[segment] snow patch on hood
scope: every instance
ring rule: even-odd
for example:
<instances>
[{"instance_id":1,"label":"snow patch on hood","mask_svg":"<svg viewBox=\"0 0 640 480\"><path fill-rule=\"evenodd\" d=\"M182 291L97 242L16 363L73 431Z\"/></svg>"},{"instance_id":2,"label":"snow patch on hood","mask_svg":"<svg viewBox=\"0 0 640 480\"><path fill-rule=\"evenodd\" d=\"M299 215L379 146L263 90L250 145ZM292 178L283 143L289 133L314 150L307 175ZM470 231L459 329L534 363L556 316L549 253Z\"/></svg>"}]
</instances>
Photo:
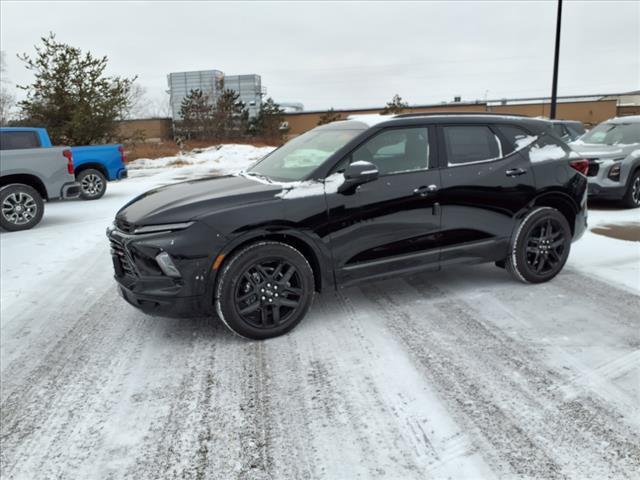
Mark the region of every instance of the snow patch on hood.
<instances>
[{"instance_id":1,"label":"snow patch on hood","mask_svg":"<svg viewBox=\"0 0 640 480\"><path fill-rule=\"evenodd\" d=\"M344 184L344 175L340 173L335 173L326 178L324 181L320 180L314 180L282 183L283 190L275 196L284 199L291 199L315 196L322 195L326 193L336 193L340 185Z\"/></svg>"}]
</instances>

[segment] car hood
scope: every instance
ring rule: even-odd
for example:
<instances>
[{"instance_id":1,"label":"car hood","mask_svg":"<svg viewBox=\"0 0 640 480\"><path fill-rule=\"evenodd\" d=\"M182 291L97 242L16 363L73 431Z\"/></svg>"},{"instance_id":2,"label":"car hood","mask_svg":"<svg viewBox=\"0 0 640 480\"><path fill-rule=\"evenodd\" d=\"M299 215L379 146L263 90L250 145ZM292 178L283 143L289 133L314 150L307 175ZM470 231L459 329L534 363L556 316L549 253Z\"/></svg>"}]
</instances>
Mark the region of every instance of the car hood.
<instances>
[{"instance_id":1,"label":"car hood","mask_svg":"<svg viewBox=\"0 0 640 480\"><path fill-rule=\"evenodd\" d=\"M221 177L210 177L182 182L156 188L149 191L135 198L119 210L116 216L116 223L120 225L137 226L174 223L190 221L206 215L237 206L270 200L279 201L276 195L282 191L282 185L259 181L242 176L225 176Z\"/></svg>"},{"instance_id":2,"label":"car hood","mask_svg":"<svg viewBox=\"0 0 640 480\"><path fill-rule=\"evenodd\" d=\"M640 149L640 144L614 145L592 144L582 142L578 140L569 144L572 149L581 156L588 158L598 158L602 159L607 158L620 158L625 157L637 150Z\"/></svg>"}]
</instances>

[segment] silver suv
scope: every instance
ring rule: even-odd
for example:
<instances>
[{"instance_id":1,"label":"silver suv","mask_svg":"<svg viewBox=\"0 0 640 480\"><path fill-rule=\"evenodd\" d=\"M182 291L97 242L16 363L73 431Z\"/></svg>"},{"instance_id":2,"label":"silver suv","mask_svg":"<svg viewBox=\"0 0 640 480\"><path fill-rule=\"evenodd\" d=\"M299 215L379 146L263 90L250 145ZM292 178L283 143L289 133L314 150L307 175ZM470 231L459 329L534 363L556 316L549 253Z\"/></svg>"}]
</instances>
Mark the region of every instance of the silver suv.
<instances>
[{"instance_id":1,"label":"silver suv","mask_svg":"<svg viewBox=\"0 0 640 480\"><path fill-rule=\"evenodd\" d=\"M582 157L589 160L588 179L588 192L590 198L613 200L621 200L624 205L629 208L640 207L640 116L628 116L608 120L600 124L574 142L570 143L571 148Z\"/></svg>"}]
</instances>

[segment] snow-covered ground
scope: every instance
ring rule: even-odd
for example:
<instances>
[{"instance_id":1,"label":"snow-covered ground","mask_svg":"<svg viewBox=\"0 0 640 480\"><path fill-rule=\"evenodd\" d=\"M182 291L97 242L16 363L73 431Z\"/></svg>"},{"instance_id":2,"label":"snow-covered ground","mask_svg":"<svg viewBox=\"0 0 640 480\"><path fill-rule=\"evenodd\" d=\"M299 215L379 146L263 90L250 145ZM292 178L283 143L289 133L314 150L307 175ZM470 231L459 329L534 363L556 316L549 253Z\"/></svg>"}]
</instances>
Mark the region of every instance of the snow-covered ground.
<instances>
[{"instance_id":1,"label":"snow-covered ground","mask_svg":"<svg viewBox=\"0 0 640 480\"><path fill-rule=\"evenodd\" d=\"M31 231L0 234L1 289L1 419L0 472L3 479L78 478L352 479L497 478L637 478L640 462L640 243L588 233L574 245L567 268L549 284L530 286L520 284L490 264L369 284L318 296L308 317L290 335L265 342L245 341L231 335L214 319L173 320L147 317L122 301L116 293L105 231L118 208L135 195L155 186L209 173L239 170L270 150L244 146L227 146L156 163L136 161L129 180L110 184L105 198L94 202L73 201L49 203L42 223ZM590 226L639 222L639 211L604 208L590 211Z\"/></svg>"}]
</instances>

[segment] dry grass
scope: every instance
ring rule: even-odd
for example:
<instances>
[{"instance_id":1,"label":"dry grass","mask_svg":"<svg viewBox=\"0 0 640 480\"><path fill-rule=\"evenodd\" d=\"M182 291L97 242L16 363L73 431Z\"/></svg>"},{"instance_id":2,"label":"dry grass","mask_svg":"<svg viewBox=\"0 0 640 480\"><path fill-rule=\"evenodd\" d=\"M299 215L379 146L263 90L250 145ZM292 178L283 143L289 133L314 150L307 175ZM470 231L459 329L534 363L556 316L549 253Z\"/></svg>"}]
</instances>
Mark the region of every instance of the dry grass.
<instances>
[{"instance_id":1,"label":"dry grass","mask_svg":"<svg viewBox=\"0 0 640 480\"><path fill-rule=\"evenodd\" d=\"M176 143L172 141L165 141L158 143L141 143L133 145L126 145L126 161L132 161L141 158L147 158L152 159L171 156L175 156L179 153L179 149ZM258 147L271 146L279 146L278 142L272 142L262 139L257 139L250 141L244 141L240 140L230 141L219 141L189 140L184 143L184 151L189 151L198 148L205 148L224 143L246 144Z\"/></svg>"}]
</instances>

